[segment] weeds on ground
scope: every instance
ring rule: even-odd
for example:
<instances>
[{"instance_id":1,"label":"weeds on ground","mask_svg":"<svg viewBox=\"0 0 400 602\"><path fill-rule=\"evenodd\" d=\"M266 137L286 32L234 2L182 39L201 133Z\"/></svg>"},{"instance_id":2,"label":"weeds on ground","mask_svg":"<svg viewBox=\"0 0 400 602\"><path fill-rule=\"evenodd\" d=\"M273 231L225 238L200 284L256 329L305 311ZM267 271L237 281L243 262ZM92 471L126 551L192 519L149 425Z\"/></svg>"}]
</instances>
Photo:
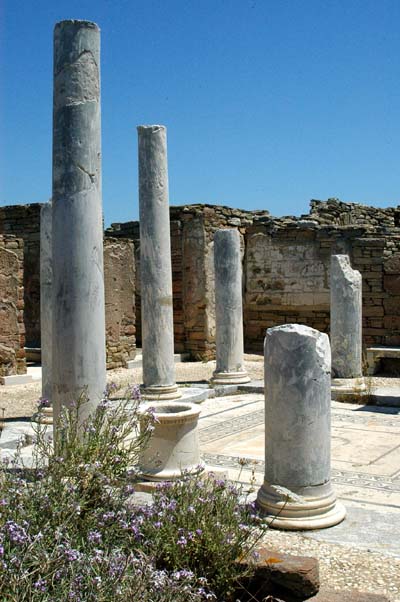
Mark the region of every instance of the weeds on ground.
<instances>
[{"instance_id":1,"label":"weeds on ground","mask_svg":"<svg viewBox=\"0 0 400 602\"><path fill-rule=\"evenodd\" d=\"M46 438L46 427L38 425L33 469L21 469L18 457L11 463L3 463L0 469L0 599L12 602L177 602L200 602L207 600L228 600L244 570L235 561L249 551L263 530L250 528L257 523L252 507L239 504L241 492L233 486L212 476L201 478L185 474L180 482L162 485L155 492L153 505L138 507L129 502L138 472L138 460L154 429L154 413L139 414L140 394L134 386L122 402L110 401L110 388L94 413L79 427L78 416L86 398L84 392L75 406L61 413L55 445Z\"/></svg>"}]
</instances>

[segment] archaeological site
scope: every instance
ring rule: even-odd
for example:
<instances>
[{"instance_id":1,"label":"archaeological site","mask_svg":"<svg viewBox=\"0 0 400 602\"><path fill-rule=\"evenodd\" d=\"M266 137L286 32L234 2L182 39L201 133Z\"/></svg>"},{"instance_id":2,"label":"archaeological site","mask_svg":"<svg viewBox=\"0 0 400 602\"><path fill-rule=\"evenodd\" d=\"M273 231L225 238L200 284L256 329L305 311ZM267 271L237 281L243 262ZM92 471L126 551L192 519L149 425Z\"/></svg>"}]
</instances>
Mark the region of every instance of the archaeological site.
<instances>
[{"instance_id":1,"label":"archaeological site","mask_svg":"<svg viewBox=\"0 0 400 602\"><path fill-rule=\"evenodd\" d=\"M271 217L267 211L247 212L222 206L192 205L170 208L171 253L172 264L174 343L175 353L189 353L192 359L206 360L215 358L215 314L213 248L215 232L221 228L235 229L240 233L243 273L243 310L244 350L249 353L262 353L265 329L287 323L300 323L330 333L330 260L333 253L350 255L352 266L362 274L363 347L365 360L367 348L377 346L400 347L400 208L381 209L330 199L326 202L311 201L310 214L299 217ZM1 333L0 375L26 374L26 354L40 347L40 203L0 207L1 299L2 328ZM136 347L141 347L140 236L138 222L115 223L104 231L104 264L107 368L124 367L135 355Z\"/></svg>"}]
</instances>

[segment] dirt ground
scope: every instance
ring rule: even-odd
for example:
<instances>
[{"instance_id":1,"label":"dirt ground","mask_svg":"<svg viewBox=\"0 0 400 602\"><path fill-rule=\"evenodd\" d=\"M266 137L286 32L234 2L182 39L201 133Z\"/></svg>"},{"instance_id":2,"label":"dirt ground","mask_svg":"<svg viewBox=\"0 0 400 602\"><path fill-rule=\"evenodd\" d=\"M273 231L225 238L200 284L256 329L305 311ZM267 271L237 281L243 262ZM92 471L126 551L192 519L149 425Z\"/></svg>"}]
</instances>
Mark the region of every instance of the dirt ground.
<instances>
[{"instance_id":1,"label":"dirt ground","mask_svg":"<svg viewBox=\"0 0 400 602\"><path fill-rule=\"evenodd\" d=\"M4 386L0 385L0 418L30 417L37 410L37 403L41 395L41 381L35 381L24 385ZM192 383L209 381L215 368L215 361L209 362L184 362L176 364L176 379L178 383ZM107 382L114 382L122 388L128 384L140 384L142 380L142 368L126 369L121 368L107 371ZM262 356L245 354L245 367L250 377L255 380L263 379L264 373L264 364ZM400 378L382 377L370 377L370 383L372 387L381 386L400 387Z\"/></svg>"}]
</instances>

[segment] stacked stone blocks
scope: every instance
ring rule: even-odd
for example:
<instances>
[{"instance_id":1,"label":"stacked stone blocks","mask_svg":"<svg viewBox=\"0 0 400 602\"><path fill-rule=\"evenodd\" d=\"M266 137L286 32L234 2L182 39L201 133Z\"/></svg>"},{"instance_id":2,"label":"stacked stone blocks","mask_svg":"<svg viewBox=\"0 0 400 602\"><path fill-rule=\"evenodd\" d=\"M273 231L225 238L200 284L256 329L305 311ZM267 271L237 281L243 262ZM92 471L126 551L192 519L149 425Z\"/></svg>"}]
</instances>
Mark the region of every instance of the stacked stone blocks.
<instances>
[{"instance_id":1,"label":"stacked stone blocks","mask_svg":"<svg viewBox=\"0 0 400 602\"><path fill-rule=\"evenodd\" d=\"M0 383L3 376L22 374L26 373L25 339L24 314L23 260L23 241L13 236L0 235L0 364Z\"/></svg>"}]
</instances>

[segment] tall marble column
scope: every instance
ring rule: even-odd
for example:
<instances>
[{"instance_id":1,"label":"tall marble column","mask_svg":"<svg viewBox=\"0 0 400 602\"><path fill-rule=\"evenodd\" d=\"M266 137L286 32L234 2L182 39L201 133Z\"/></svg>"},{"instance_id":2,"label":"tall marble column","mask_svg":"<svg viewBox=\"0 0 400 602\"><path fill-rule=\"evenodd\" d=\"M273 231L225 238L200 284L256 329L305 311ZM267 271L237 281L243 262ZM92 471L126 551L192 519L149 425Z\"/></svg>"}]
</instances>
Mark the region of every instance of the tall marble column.
<instances>
[{"instance_id":1,"label":"tall marble column","mask_svg":"<svg viewBox=\"0 0 400 602\"><path fill-rule=\"evenodd\" d=\"M171 257L170 236L166 127L159 125L138 126L139 190L140 222L140 256L141 290L142 338L144 398L158 400L179 398L180 394L175 379Z\"/></svg>"},{"instance_id":2,"label":"tall marble column","mask_svg":"<svg viewBox=\"0 0 400 602\"><path fill-rule=\"evenodd\" d=\"M57 23L54 32L54 93L53 116L53 191L52 196L53 218L52 222L53 286L53 400L56 420L62 405L70 406L85 388L89 400L80 411L83 420L100 402L106 384L104 284L103 271L103 247L101 169L100 94L100 32L98 26L92 22L71 20Z\"/></svg>"},{"instance_id":3,"label":"tall marble column","mask_svg":"<svg viewBox=\"0 0 400 602\"><path fill-rule=\"evenodd\" d=\"M40 312L41 334L41 360L42 382L42 394L43 406L40 413L42 422L52 422L52 331L52 204L49 202L41 206L40 221Z\"/></svg>"},{"instance_id":4,"label":"tall marble column","mask_svg":"<svg viewBox=\"0 0 400 602\"><path fill-rule=\"evenodd\" d=\"M216 384L237 384L249 382L250 379L244 368L243 347L242 287L242 270L240 248L240 236L238 231L234 229L221 229L216 232L214 238L215 295L216 329L216 368L211 381Z\"/></svg>"},{"instance_id":5,"label":"tall marble column","mask_svg":"<svg viewBox=\"0 0 400 602\"><path fill-rule=\"evenodd\" d=\"M331 256L331 273L330 277L331 299L331 317L330 334L332 354L332 377L340 379L356 379L362 377L362 278L360 272L352 269L348 255L339 254Z\"/></svg>"},{"instance_id":6,"label":"tall marble column","mask_svg":"<svg viewBox=\"0 0 400 602\"><path fill-rule=\"evenodd\" d=\"M345 516L345 509L337 500L331 486L330 473L331 424L330 419L330 382L331 356L328 336L304 325L290 324L267 329L264 348L265 358L265 381L267 385L265 395L265 475L264 482L258 493L257 502L263 513L272 518L271 527L294 530L325 528L339 523Z\"/></svg>"}]
</instances>

